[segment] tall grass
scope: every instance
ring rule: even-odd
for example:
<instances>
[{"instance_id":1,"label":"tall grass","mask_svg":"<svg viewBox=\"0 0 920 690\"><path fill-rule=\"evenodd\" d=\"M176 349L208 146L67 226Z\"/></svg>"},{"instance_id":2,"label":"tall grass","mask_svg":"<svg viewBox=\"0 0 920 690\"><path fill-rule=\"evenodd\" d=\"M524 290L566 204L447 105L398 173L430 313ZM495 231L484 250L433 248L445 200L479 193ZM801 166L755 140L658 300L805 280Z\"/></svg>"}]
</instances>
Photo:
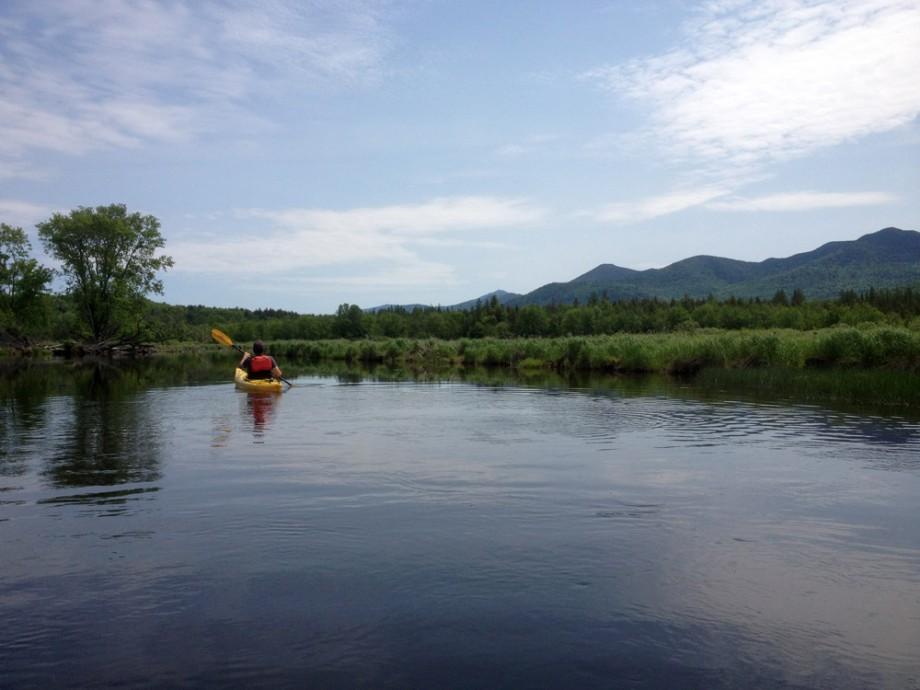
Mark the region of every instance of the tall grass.
<instances>
[{"instance_id":1,"label":"tall grass","mask_svg":"<svg viewBox=\"0 0 920 690\"><path fill-rule=\"evenodd\" d=\"M807 332L792 330L732 331L711 330L688 333L638 334L555 338L475 339L448 340L403 338L371 340L278 341L270 344L271 353L282 359L311 362L332 361L399 366L414 368L457 366L507 367L524 370L544 369L557 371L658 372L687 375L709 367L732 369L772 368L791 369L816 368L877 368L920 372L920 333L898 327L874 327L863 329L841 327Z\"/></svg>"}]
</instances>

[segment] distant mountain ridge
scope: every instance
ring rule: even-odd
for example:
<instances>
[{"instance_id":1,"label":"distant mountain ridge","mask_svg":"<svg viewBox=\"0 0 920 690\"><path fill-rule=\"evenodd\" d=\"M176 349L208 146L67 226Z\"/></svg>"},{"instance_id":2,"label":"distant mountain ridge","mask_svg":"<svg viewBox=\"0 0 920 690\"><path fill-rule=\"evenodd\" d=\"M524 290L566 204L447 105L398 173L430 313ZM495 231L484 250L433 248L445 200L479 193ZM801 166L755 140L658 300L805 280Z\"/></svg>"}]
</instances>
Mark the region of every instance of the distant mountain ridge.
<instances>
[{"instance_id":1,"label":"distant mountain ridge","mask_svg":"<svg viewBox=\"0 0 920 690\"><path fill-rule=\"evenodd\" d=\"M492 300L493 295L497 299L499 303L504 305L515 299L522 297L522 295L501 290L497 290L481 296L477 298L453 305L444 306L438 305L441 309L448 311L473 309L477 303L485 304ZM417 304L400 305L388 304L365 309L365 312L374 313L391 309L403 309L410 312L419 309L429 309L434 308L434 305Z\"/></svg>"},{"instance_id":2,"label":"distant mountain ridge","mask_svg":"<svg viewBox=\"0 0 920 690\"><path fill-rule=\"evenodd\" d=\"M563 304L587 300L593 294L615 300L638 298L679 298L685 295L693 297L771 297L780 288L790 293L798 287L810 298L833 298L843 290L894 287L920 283L920 232L889 227L851 241L830 242L814 250L783 258L772 258L757 263L704 255L691 257L662 268L638 271L609 264L602 264L568 282L548 284L509 302L513 305L540 304Z\"/></svg>"},{"instance_id":3,"label":"distant mountain ridge","mask_svg":"<svg viewBox=\"0 0 920 690\"><path fill-rule=\"evenodd\" d=\"M713 297L770 298L781 288L790 294L800 288L808 298L820 299L835 298L841 291L899 287L920 284L920 232L889 227L850 241L832 241L810 251L783 258L770 258L758 263L706 255L693 256L658 269L635 270L609 263L601 264L568 282L549 283L523 295L498 290L475 299L441 308L447 310L471 309L479 302L486 304L494 295L500 303L510 306L564 304L587 301L593 295L614 300L652 298ZM427 305L401 305L405 309L431 308ZM396 305L384 305L366 311L379 311Z\"/></svg>"},{"instance_id":4,"label":"distant mountain ridge","mask_svg":"<svg viewBox=\"0 0 920 690\"><path fill-rule=\"evenodd\" d=\"M521 297L522 295L501 290L497 290L471 300L447 307L448 310L466 310L474 308L477 303L485 304L491 301L492 297L495 297L499 303L503 305Z\"/></svg>"},{"instance_id":5,"label":"distant mountain ridge","mask_svg":"<svg viewBox=\"0 0 920 690\"><path fill-rule=\"evenodd\" d=\"M420 309L428 309L432 307L429 305L418 303L414 303L412 304L386 304L363 309L364 312L370 313L374 313L396 309L398 309L410 312Z\"/></svg>"}]
</instances>

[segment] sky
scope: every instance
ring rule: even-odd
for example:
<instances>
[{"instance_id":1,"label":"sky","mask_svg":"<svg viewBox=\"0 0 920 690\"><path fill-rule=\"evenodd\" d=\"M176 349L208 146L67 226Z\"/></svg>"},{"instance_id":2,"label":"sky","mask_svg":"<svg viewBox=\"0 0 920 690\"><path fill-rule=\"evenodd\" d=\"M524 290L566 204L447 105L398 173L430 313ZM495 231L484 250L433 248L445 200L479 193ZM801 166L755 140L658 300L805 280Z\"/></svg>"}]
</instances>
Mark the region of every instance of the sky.
<instances>
[{"instance_id":1,"label":"sky","mask_svg":"<svg viewBox=\"0 0 920 690\"><path fill-rule=\"evenodd\" d=\"M33 226L56 212L115 203L158 218L174 267L163 276L167 303L290 309L304 313L330 313L343 302L368 307L391 303L454 304L499 289L523 294L549 282L570 280L603 262L646 270L702 253L752 261L809 251L829 241L851 240L885 227L920 228L920 0L714 0L710 1L382 0L191 2L140 0L4 0L0 5L0 220L29 230L35 251L47 264Z\"/></svg>"}]
</instances>

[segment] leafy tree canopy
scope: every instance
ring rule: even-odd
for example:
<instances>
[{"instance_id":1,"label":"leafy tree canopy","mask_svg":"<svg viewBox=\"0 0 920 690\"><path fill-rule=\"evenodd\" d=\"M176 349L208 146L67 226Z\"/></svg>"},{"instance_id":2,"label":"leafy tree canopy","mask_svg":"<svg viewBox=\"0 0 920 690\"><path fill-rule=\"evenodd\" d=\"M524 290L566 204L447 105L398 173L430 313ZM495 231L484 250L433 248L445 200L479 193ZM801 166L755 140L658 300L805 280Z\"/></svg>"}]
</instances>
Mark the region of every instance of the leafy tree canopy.
<instances>
[{"instance_id":1,"label":"leafy tree canopy","mask_svg":"<svg viewBox=\"0 0 920 690\"><path fill-rule=\"evenodd\" d=\"M80 207L66 215L54 214L48 221L38 224L38 231L47 251L61 262L61 270L90 336L97 343L120 336L127 336L129 327L134 325L135 335L139 330L138 309L147 293L162 293L162 284L156 274L174 265L171 257L156 254L166 244L160 232L160 223L154 216L128 212L124 204L94 207Z\"/></svg>"},{"instance_id":2,"label":"leafy tree canopy","mask_svg":"<svg viewBox=\"0 0 920 690\"><path fill-rule=\"evenodd\" d=\"M19 336L42 317L42 299L46 286L52 277L52 271L40 265L35 259L30 257L31 245L24 230L0 222L0 329L6 334Z\"/></svg>"}]
</instances>

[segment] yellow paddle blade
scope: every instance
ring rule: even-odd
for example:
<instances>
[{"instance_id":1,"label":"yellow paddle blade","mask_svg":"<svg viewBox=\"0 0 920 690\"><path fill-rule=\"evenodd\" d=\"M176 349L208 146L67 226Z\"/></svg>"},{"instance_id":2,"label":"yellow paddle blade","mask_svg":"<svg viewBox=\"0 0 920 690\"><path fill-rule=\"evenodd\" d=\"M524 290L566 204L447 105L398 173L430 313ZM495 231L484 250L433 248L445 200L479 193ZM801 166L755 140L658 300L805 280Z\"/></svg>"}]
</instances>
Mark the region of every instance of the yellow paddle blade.
<instances>
[{"instance_id":1,"label":"yellow paddle blade","mask_svg":"<svg viewBox=\"0 0 920 690\"><path fill-rule=\"evenodd\" d=\"M215 328L211 330L211 335L213 339L217 342L232 348L234 344L232 339L227 335L221 331Z\"/></svg>"}]
</instances>

